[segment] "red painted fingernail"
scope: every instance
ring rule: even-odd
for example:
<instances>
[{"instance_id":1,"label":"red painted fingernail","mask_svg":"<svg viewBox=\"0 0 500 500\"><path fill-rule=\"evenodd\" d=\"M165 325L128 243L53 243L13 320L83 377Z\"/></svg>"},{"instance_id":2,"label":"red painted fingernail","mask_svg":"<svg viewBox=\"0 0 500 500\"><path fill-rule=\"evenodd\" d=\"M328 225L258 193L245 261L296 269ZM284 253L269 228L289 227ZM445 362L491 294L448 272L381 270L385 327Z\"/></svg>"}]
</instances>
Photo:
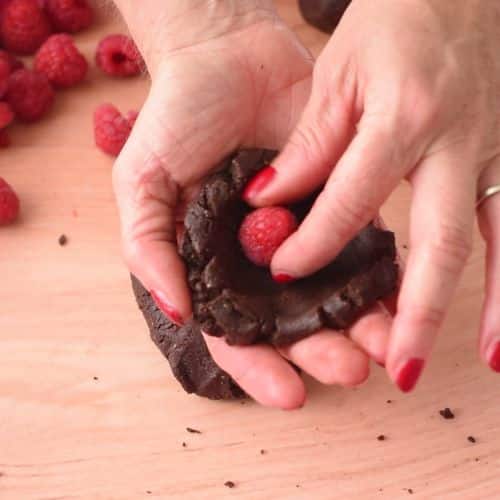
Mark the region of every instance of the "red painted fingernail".
<instances>
[{"instance_id":1,"label":"red painted fingernail","mask_svg":"<svg viewBox=\"0 0 500 500\"><path fill-rule=\"evenodd\" d=\"M295 281L295 278L287 274L283 273L275 275L273 275L273 280L278 283L281 284L286 284Z\"/></svg>"},{"instance_id":2,"label":"red painted fingernail","mask_svg":"<svg viewBox=\"0 0 500 500\"><path fill-rule=\"evenodd\" d=\"M397 378L396 382L400 389L404 392L410 392L415 386L419 378L421 373L424 366L424 361L425 360L421 359L414 358L407 361L400 371Z\"/></svg>"},{"instance_id":3,"label":"red painted fingernail","mask_svg":"<svg viewBox=\"0 0 500 500\"><path fill-rule=\"evenodd\" d=\"M490 366L493 371L500 373L500 342L497 342L492 351L492 355L490 356L489 363Z\"/></svg>"},{"instance_id":4,"label":"red painted fingernail","mask_svg":"<svg viewBox=\"0 0 500 500\"><path fill-rule=\"evenodd\" d=\"M169 303L166 299L163 293L158 291L150 291L151 295L157 305L160 309L171 321L179 326L182 326L184 322L182 317L178 310Z\"/></svg>"},{"instance_id":5,"label":"red painted fingernail","mask_svg":"<svg viewBox=\"0 0 500 500\"><path fill-rule=\"evenodd\" d=\"M267 166L251 179L245 188L242 196L244 200L249 201L253 198L259 193L272 181L276 174L276 170L271 166Z\"/></svg>"}]
</instances>

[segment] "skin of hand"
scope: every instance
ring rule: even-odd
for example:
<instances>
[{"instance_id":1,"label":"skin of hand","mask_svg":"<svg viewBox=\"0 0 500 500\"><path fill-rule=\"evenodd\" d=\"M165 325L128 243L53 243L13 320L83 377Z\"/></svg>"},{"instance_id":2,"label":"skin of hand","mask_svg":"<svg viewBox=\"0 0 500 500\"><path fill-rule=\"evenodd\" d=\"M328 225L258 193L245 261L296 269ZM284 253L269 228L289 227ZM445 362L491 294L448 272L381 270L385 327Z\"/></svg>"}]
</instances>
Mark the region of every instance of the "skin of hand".
<instances>
[{"instance_id":1,"label":"skin of hand","mask_svg":"<svg viewBox=\"0 0 500 500\"><path fill-rule=\"evenodd\" d=\"M313 59L277 16L270 2L248 0L240 1L168 1L168 10L159 2L147 0L140 13L136 13L132 2L116 1L146 59L152 80L151 90L128 142L115 164L113 178L121 218L124 254L129 268L152 294L160 308L174 321L181 323L191 316L191 305L183 264L177 253L177 244L186 205L222 158L240 147L282 148L297 123L311 91ZM331 331L323 331L280 352L269 346L230 347L221 339L204 336L216 362L233 377L244 390L264 405L286 409L301 407L305 400L305 388L301 378L291 366L288 359L323 383L351 386L364 382L369 372L369 355L380 362L384 362L390 318L382 307L376 307L355 324L347 336Z\"/></svg>"},{"instance_id":2,"label":"skin of hand","mask_svg":"<svg viewBox=\"0 0 500 500\"><path fill-rule=\"evenodd\" d=\"M390 336L386 364L389 375L404 392L413 389L427 360L471 249L476 195L487 187L500 182L500 30L500 6L497 1L473 0L458 2L454 0L354 0L315 65L312 93L302 116L281 154L261 178L257 177L246 191L246 200L256 206L286 203L324 185L317 202L299 229L277 250L272 263L273 274L298 278L309 274L329 262L354 235L377 214L382 204L404 178L411 183L413 190L410 218L410 252L394 319L388 327ZM479 346L481 357L496 371L500 371L500 199L496 195L478 209L479 224L487 243L487 283Z\"/></svg>"}]
</instances>

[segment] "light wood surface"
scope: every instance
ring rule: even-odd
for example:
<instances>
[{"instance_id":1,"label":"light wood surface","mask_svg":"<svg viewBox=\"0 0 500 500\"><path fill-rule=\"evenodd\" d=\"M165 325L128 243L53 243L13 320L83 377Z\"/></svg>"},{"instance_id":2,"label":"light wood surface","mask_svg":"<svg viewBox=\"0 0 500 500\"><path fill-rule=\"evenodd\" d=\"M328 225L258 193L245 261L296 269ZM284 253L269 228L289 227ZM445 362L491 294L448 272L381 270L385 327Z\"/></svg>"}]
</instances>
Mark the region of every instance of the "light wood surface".
<instances>
[{"instance_id":1,"label":"light wood surface","mask_svg":"<svg viewBox=\"0 0 500 500\"><path fill-rule=\"evenodd\" d=\"M383 370L374 365L370 380L358 390L327 389L309 381L309 401L303 410L289 413L264 409L252 403L215 403L184 394L173 379L166 362L148 338L147 328L134 302L127 273L120 256L117 215L110 186L111 161L93 147L91 116L94 106L109 99L124 109L139 107L149 89L147 80L116 82L104 78L94 68L88 83L80 89L59 93L55 112L41 125L14 128L12 149L0 152L0 174L14 184L23 201L23 215L19 225L0 230L0 498L4 500L185 498L194 499L392 499L411 497L426 499L492 499L500 497L500 379L479 363L476 352L476 333L482 296L483 248L479 236L437 350L416 393L404 397L390 385ZM385 209L386 218L405 244L410 191L403 187L395 193ZM293 2L282 1L279 9L316 54L327 38L302 24ZM99 35L123 29L118 20L101 19L94 29L78 37L78 42L90 58ZM456 412L456 420L443 420L437 412L447 405ZM56 241L63 232L70 238L67 247L60 247ZM202 435L186 433L186 426L201 429ZM233 490L223 486L229 480L237 484ZM478 440L474 445L466 440L470 434ZM376 439L381 433L388 437L384 442Z\"/></svg>"}]
</instances>

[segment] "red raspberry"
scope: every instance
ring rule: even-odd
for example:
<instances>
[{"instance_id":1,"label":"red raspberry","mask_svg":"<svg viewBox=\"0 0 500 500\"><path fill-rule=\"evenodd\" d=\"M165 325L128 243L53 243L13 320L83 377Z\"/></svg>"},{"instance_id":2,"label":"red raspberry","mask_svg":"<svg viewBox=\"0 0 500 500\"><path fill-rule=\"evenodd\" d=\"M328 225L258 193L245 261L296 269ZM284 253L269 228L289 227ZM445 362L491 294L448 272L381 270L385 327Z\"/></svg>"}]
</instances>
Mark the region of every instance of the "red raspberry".
<instances>
[{"instance_id":1,"label":"red raspberry","mask_svg":"<svg viewBox=\"0 0 500 500\"><path fill-rule=\"evenodd\" d=\"M17 196L11 187L4 179L0 178L0 225L6 225L12 223L17 217L19 213L19 209L20 205L19 200Z\"/></svg>"},{"instance_id":2,"label":"red raspberry","mask_svg":"<svg viewBox=\"0 0 500 500\"><path fill-rule=\"evenodd\" d=\"M88 70L88 65L86 60L82 54L77 49L71 36L66 34L57 34L50 37L40 48L35 57L34 64L34 69L39 72L45 74L51 83L57 87L70 87L79 83L85 78Z\"/></svg>"},{"instance_id":3,"label":"red raspberry","mask_svg":"<svg viewBox=\"0 0 500 500\"><path fill-rule=\"evenodd\" d=\"M8 86L8 78L10 74L10 67L9 63L2 59L0 59L0 100L4 96L7 90Z\"/></svg>"},{"instance_id":4,"label":"red raspberry","mask_svg":"<svg viewBox=\"0 0 500 500\"><path fill-rule=\"evenodd\" d=\"M118 34L105 37L98 45L96 53L96 64L106 73L111 76L120 77L126 77L138 75L144 70L145 66L143 59L133 40L127 36Z\"/></svg>"},{"instance_id":5,"label":"red raspberry","mask_svg":"<svg viewBox=\"0 0 500 500\"><path fill-rule=\"evenodd\" d=\"M51 108L54 98L54 92L46 76L26 69L22 69L11 74L8 81L9 84L6 96L7 101L18 118L24 121L29 122L37 121Z\"/></svg>"},{"instance_id":6,"label":"red raspberry","mask_svg":"<svg viewBox=\"0 0 500 500\"><path fill-rule=\"evenodd\" d=\"M4 47L8 50L16 53L25 54L31 54L35 52L51 33L51 28L47 16L39 6L37 0L13 0L5 7L0 24L0 32Z\"/></svg>"},{"instance_id":7,"label":"red raspberry","mask_svg":"<svg viewBox=\"0 0 500 500\"><path fill-rule=\"evenodd\" d=\"M45 8L51 21L53 26L57 31L71 33L75 33L89 27L92 23L94 16L93 11L86 0L45 0Z\"/></svg>"},{"instance_id":8,"label":"red raspberry","mask_svg":"<svg viewBox=\"0 0 500 500\"><path fill-rule=\"evenodd\" d=\"M0 102L0 129L4 129L6 127L12 122L14 118L14 114L11 108L8 103L4 102Z\"/></svg>"},{"instance_id":9,"label":"red raspberry","mask_svg":"<svg viewBox=\"0 0 500 500\"><path fill-rule=\"evenodd\" d=\"M13 55L6 51L0 49L0 61L4 61L9 67L9 73L15 71L24 67L24 63L19 59L15 58Z\"/></svg>"},{"instance_id":10,"label":"red raspberry","mask_svg":"<svg viewBox=\"0 0 500 500\"><path fill-rule=\"evenodd\" d=\"M265 207L256 210L248 214L243 221L240 227L239 234L239 240L243 250L248 259L258 266L265 267L269 266L274 254L279 247L297 228L298 224L295 215L287 209L282 207Z\"/></svg>"},{"instance_id":11,"label":"red raspberry","mask_svg":"<svg viewBox=\"0 0 500 500\"><path fill-rule=\"evenodd\" d=\"M0 130L0 148L6 148L11 145L10 137L8 133L5 129L1 129L3 130Z\"/></svg>"},{"instance_id":12,"label":"red raspberry","mask_svg":"<svg viewBox=\"0 0 500 500\"><path fill-rule=\"evenodd\" d=\"M130 112L124 117L113 104L103 104L94 111L94 133L96 145L104 152L113 156L118 156L126 142L132 130L135 120L129 119L134 112Z\"/></svg>"}]
</instances>

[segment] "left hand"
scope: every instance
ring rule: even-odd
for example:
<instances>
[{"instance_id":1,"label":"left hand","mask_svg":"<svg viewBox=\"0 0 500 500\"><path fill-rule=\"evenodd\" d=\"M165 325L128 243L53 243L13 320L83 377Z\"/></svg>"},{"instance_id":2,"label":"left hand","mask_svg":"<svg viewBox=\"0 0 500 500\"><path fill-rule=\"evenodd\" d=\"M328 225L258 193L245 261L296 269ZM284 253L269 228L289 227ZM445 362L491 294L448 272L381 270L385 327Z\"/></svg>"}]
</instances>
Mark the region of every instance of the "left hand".
<instances>
[{"instance_id":1,"label":"left hand","mask_svg":"<svg viewBox=\"0 0 500 500\"><path fill-rule=\"evenodd\" d=\"M282 204L301 197L327 182L314 207L298 231L287 240L275 255L272 264L273 272L297 278L310 274L328 263L361 228L375 217L384 201L403 179L409 179L413 188L409 260L399 297L397 314L390 329L391 335L386 364L389 374L404 392L413 388L429 355L471 249L477 190L500 181L500 33L498 26L500 7L497 0L406 0L354 0L316 64L311 98L294 132L273 166L276 172L273 179L258 191L249 193L249 200L255 205ZM488 244L488 285L481 332L480 354L495 370L500 371L500 228L500 200L498 196L489 200L480 210L480 222Z\"/></svg>"}]
</instances>

